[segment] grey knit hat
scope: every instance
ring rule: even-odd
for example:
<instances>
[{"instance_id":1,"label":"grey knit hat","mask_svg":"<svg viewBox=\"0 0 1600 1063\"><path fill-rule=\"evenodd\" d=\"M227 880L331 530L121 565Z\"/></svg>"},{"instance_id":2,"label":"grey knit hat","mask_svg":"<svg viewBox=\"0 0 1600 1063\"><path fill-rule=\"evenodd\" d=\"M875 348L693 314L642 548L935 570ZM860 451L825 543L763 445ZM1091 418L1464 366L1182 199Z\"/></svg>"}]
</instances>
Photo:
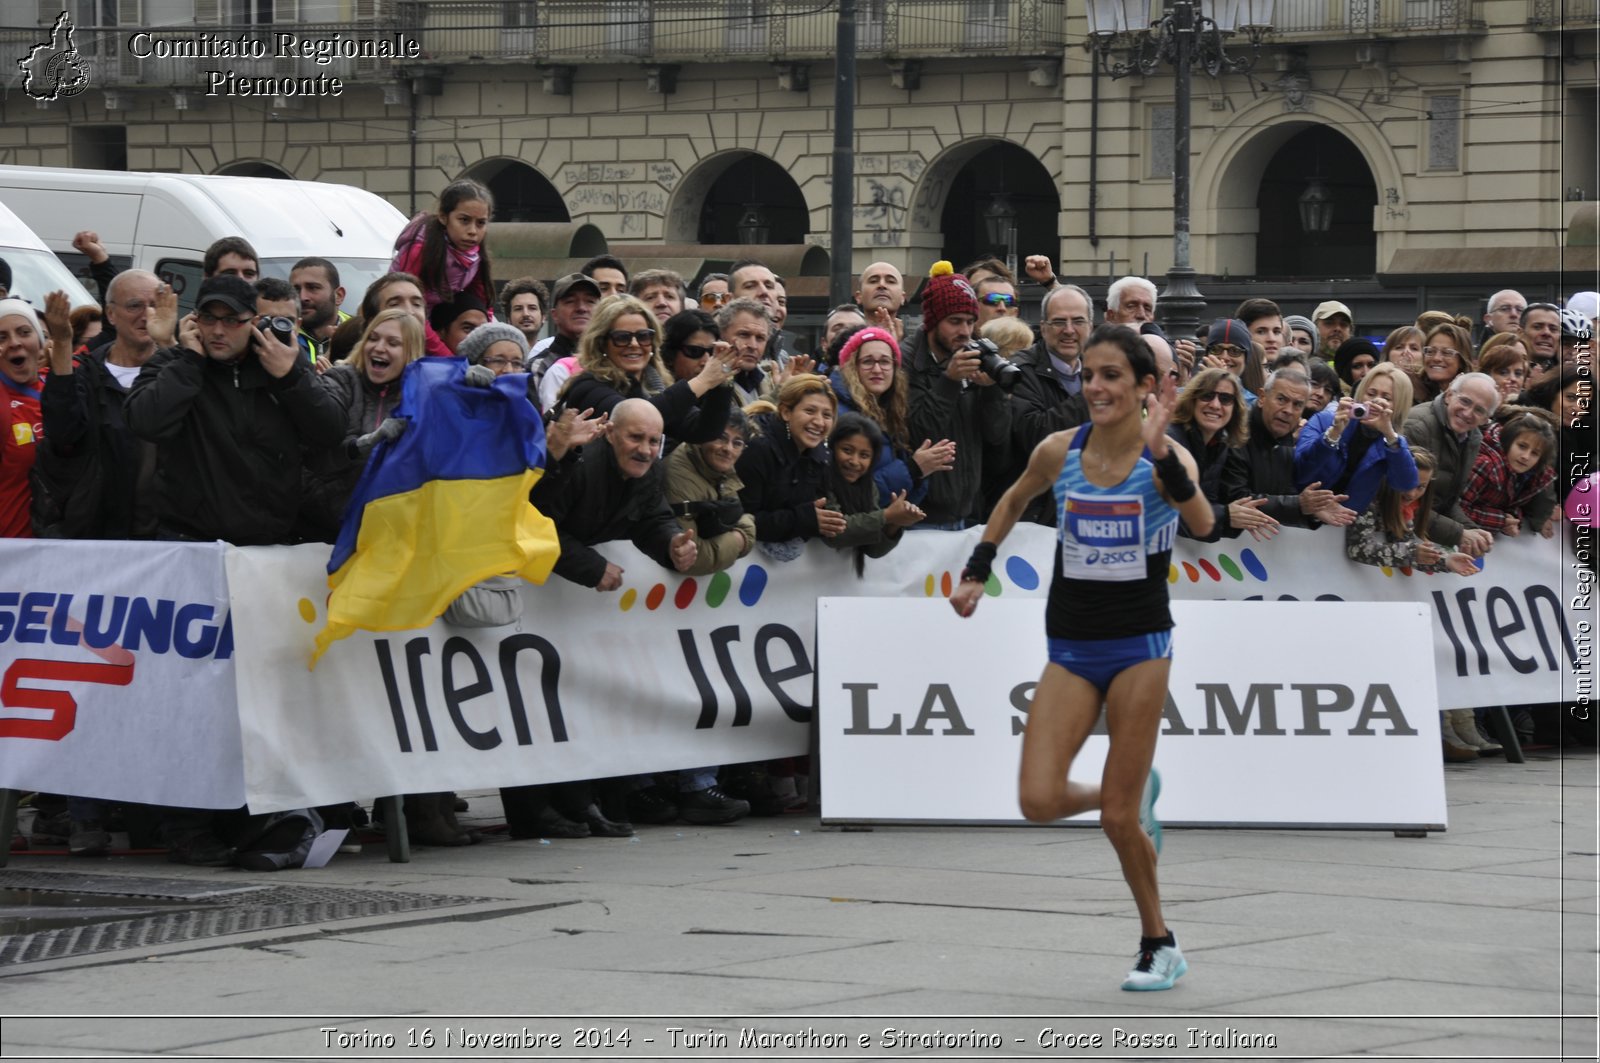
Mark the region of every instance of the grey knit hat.
<instances>
[{"instance_id":1,"label":"grey knit hat","mask_svg":"<svg viewBox=\"0 0 1600 1063\"><path fill-rule=\"evenodd\" d=\"M1318 330L1310 318L1300 315L1286 315L1283 319L1284 327L1286 334L1291 329L1297 328L1305 332L1315 339L1318 335Z\"/></svg>"},{"instance_id":2,"label":"grey knit hat","mask_svg":"<svg viewBox=\"0 0 1600 1063\"><path fill-rule=\"evenodd\" d=\"M490 322L473 329L457 347L456 354L466 358L469 364L475 365L481 363L488 349L495 344L502 341L510 341L516 344L524 360L530 350L526 339L520 330L508 324L497 322Z\"/></svg>"}]
</instances>

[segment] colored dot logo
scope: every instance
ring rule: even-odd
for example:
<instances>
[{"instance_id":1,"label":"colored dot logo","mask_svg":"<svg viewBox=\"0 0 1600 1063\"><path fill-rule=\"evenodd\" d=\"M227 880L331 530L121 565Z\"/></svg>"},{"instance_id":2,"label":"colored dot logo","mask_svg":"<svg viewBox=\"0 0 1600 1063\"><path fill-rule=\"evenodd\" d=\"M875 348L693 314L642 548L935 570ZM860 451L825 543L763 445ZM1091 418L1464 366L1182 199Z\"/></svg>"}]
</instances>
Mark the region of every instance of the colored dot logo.
<instances>
[{"instance_id":1,"label":"colored dot logo","mask_svg":"<svg viewBox=\"0 0 1600 1063\"><path fill-rule=\"evenodd\" d=\"M768 571L760 564L752 564L743 573L736 594L738 601L747 608L756 606L762 598L769 581ZM734 589L733 579L725 570L713 574L705 583L703 600L710 608L718 608L725 604ZM692 577L684 579L672 593L671 604L678 610L688 609L700 596L701 582ZM647 610L654 611L662 607L667 600L669 589L665 583L656 583L643 593L643 604ZM619 610L630 612L640 602L640 591L634 588L629 588L623 592L618 601Z\"/></svg>"},{"instance_id":2,"label":"colored dot logo","mask_svg":"<svg viewBox=\"0 0 1600 1063\"><path fill-rule=\"evenodd\" d=\"M991 571L983 589L987 596L999 597L1005 588L1000 576L1001 570L1013 586L1024 591L1037 590L1041 583L1039 573L1031 564L1020 556L1012 555L1003 562L996 571ZM959 576L947 570L937 574L930 573L924 579L924 593L926 597L942 596L948 598L952 594Z\"/></svg>"},{"instance_id":3,"label":"colored dot logo","mask_svg":"<svg viewBox=\"0 0 1600 1063\"><path fill-rule=\"evenodd\" d=\"M1225 575L1236 582L1244 582L1246 573L1263 583L1269 579L1267 569L1253 550L1246 548L1241 551L1237 560L1227 554L1220 554L1215 562L1202 558L1194 562L1182 561L1169 566L1168 580L1169 584L1176 584L1180 578L1187 578L1190 583L1199 583L1203 577L1213 582L1222 582Z\"/></svg>"}]
</instances>

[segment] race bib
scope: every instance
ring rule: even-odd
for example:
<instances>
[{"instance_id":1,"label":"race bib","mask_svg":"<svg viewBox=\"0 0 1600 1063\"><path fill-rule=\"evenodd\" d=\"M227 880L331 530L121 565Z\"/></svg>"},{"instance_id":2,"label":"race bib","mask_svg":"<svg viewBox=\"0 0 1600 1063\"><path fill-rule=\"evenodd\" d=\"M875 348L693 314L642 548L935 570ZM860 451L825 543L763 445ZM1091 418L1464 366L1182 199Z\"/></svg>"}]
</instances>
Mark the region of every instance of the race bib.
<instances>
[{"instance_id":1,"label":"race bib","mask_svg":"<svg viewBox=\"0 0 1600 1063\"><path fill-rule=\"evenodd\" d=\"M1130 581L1144 578L1147 570L1142 499L1137 496L1076 495L1068 493L1061 539L1062 572L1065 577L1106 581Z\"/></svg>"}]
</instances>

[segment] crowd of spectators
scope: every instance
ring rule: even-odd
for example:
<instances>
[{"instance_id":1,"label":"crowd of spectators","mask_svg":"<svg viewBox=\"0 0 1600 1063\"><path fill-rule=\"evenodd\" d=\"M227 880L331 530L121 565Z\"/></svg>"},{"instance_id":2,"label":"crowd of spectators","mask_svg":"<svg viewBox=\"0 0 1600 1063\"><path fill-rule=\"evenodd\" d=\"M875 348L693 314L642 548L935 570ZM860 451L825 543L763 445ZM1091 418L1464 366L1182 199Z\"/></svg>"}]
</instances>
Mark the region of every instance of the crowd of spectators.
<instances>
[{"instance_id":1,"label":"crowd of spectators","mask_svg":"<svg viewBox=\"0 0 1600 1063\"><path fill-rule=\"evenodd\" d=\"M192 313L179 317L177 294L157 276L134 270L113 274L93 232L78 236L102 286L103 307L72 311L61 293L0 293L0 377L10 398L0 460L0 534L12 537L217 540L244 545L331 541L370 453L407 429L395 412L407 365L426 356L463 357L468 385L519 372L547 426L548 465L531 499L560 532L558 576L603 593L618 590L624 573L601 547L625 538L666 570L708 575L754 552L783 562L816 538L844 553L857 573L914 532L977 526L1043 438L1089 420L1079 365L1096 318L1137 331L1182 390L1169 433L1194 455L1214 519L1206 540L1334 526L1352 561L1472 576L1500 536L1543 538L1561 551L1561 504L1584 469L1560 455L1593 451L1591 340L1597 296L1580 292L1563 307L1504 290L1489 297L1482 324L1434 310L1380 339L1359 334L1350 308L1330 299L1303 316L1256 297L1186 337L1163 334L1154 284L1133 276L1112 283L1102 315L1085 289L1056 279L1047 260L1028 259L1030 289L1001 262L987 258L958 273L942 262L916 285L885 261L862 270L854 302L832 309L810 354L788 330L785 279L753 259L689 285L678 274L601 256L549 286L531 276L496 284L488 251L492 198L480 184L459 181L400 235L392 271L371 284L350 316L334 263L309 255L284 279L259 277L256 252L236 237L213 247ZM687 768L673 779L635 778L518 790L513 834L627 835L635 822L721 823L802 804L806 763ZM161 827L174 859L206 864L228 859L214 818L168 809ZM412 837L425 844L468 845L454 794L409 796ZM1445 757L1469 760L1501 750L1470 709L1444 713ZM72 798L66 815L73 853L105 852L107 805ZM1020 292L1044 288L1036 331L1021 320ZM1047 491L1024 518L1053 525L1054 503ZM360 808L323 809L329 822L362 822Z\"/></svg>"}]
</instances>

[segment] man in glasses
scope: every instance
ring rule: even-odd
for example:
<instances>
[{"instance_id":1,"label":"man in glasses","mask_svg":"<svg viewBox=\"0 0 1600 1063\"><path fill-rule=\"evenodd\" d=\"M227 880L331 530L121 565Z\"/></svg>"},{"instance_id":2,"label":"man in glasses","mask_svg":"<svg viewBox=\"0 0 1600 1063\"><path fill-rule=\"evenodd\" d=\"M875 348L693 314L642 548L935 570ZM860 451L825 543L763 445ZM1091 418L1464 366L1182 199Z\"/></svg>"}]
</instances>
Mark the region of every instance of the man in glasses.
<instances>
[{"instance_id":1,"label":"man in glasses","mask_svg":"<svg viewBox=\"0 0 1600 1063\"><path fill-rule=\"evenodd\" d=\"M1517 332L1520 328L1522 315L1527 308L1527 300L1518 292L1508 289L1497 292L1490 297L1487 303L1487 311L1483 317L1484 339L1503 332Z\"/></svg>"},{"instance_id":2,"label":"man in glasses","mask_svg":"<svg viewBox=\"0 0 1600 1063\"><path fill-rule=\"evenodd\" d=\"M1529 356L1528 386L1533 386L1550 373L1559 370L1561 353L1562 308L1552 303L1541 303L1528 304L1521 317L1521 334Z\"/></svg>"},{"instance_id":3,"label":"man in glasses","mask_svg":"<svg viewBox=\"0 0 1600 1063\"><path fill-rule=\"evenodd\" d=\"M1476 558L1486 555L1492 543L1492 534L1476 525L1459 506L1460 490L1467 484L1482 443L1482 430L1495 412L1501 399L1494 379L1485 373L1469 372L1455 377L1447 391L1428 403L1412 407L1401 430L1411 448L1424 447L1437 458L1432 481L1433 513L1428 526L1428 537L1444 545L1454 547Z\"/></svg>"},{"instance_id":4,"label":"man in glasses","mask_svg":"<svg viewBox=\"0 0 1600 1063\"><path fill-rule=\"evenodd\" d=\"M53 373L46 377L40 404L46 444L39 452L38 471L64 495L78 500L70 507L63 506L59 523L48 526L49 537L124 539L149 538L153 533L149 501L155 463L144 459L152 445L135 438L127 427L125 409L128 392L159 346L152 334L152 322L164 317L168 336L176 328L178 297L155 275L143 270L128 270L110 278L104 312L117 331L107 344L77 353L71 374ZM99 498L84 498L82 477L99 476ZM93 463L83 460L93 450Z\"/></svg>"}]
</instances>

